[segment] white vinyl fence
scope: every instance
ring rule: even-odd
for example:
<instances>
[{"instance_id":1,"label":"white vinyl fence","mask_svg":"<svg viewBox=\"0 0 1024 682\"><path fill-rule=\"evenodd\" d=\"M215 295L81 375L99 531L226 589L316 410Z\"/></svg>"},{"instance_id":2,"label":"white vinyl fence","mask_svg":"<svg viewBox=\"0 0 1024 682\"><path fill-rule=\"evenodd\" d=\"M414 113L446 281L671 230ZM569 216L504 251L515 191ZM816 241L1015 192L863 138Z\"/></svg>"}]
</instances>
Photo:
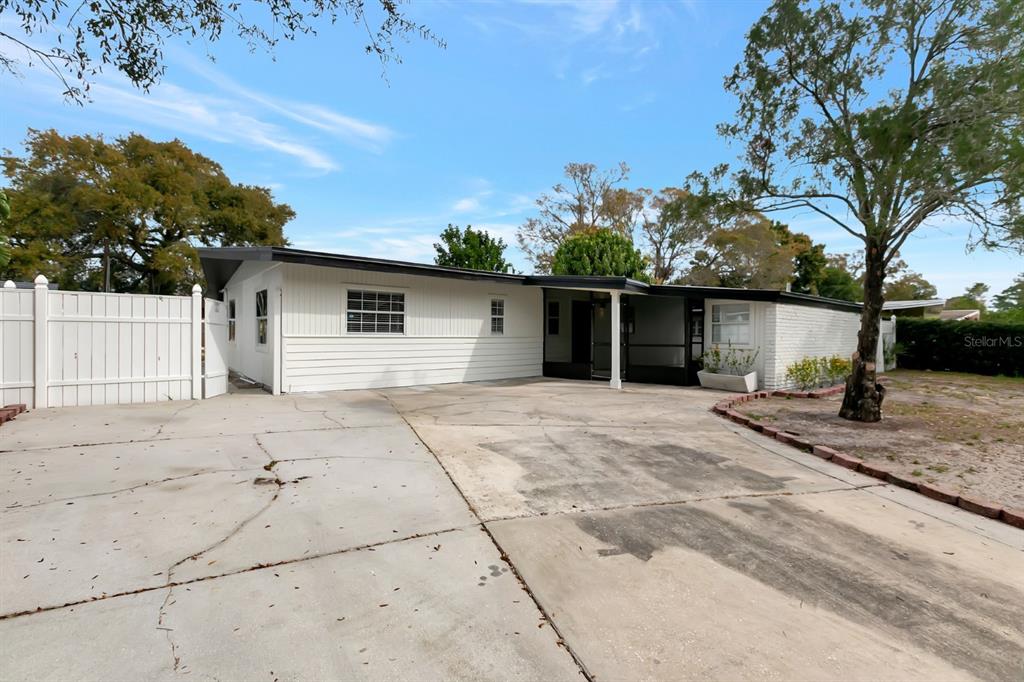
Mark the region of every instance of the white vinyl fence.
<instances>
[{"instance_id":1,"label":"white vinyl fence","mask_svg":"<svg viewBox=\"0 0 1024 682\"><path fill-rule=\"evenodd\" d=\"M880 332L876 356L876 365L880 371L888 371L896 368L895 343L896 345L896 322L897 318L894 314L889 320L884 319L880 320Z\"/></svg>"},{"instance_id":2,"label":"white vinyl fence","mask_svg":"<svg viewBox=\"0 0 1024 682\"><path fill-rule=\"evenodd\" d=\"M46 277L38 276L33 289L18 289L8 282L0 291L0 405L23 402L30 408L136 403L203 398L202 348L203 328L203 300L200 287L196 284L191 297L59 291L48 290ZM226 373L218 379L216 388L226 388ZM211 388L210 395L225 391Z\"/></svg>"}]
</instances>

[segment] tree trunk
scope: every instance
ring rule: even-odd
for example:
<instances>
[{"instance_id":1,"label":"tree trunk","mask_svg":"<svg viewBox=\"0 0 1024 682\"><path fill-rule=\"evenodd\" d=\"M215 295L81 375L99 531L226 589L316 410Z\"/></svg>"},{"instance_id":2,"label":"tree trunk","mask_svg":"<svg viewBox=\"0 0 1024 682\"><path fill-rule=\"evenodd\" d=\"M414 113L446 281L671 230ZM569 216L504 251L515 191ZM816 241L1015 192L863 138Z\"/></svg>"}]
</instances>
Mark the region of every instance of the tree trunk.
<instances>
[{"instance_id":1,"label":"tree trunk","mask_svg":"<svg viewBox=\"0 0 1024 682\"><path fill-rule=\"evenodd\" d=\"M845 419L864 422L877 422L881 420L881 409L886 389L877 382L875 363L883 301L884 266L881 247L876 244L868 244L865 253L864 301L857 350L852 359L852 372L847 379L845 393L839 416Z\"/></svg>"}]
</instances>

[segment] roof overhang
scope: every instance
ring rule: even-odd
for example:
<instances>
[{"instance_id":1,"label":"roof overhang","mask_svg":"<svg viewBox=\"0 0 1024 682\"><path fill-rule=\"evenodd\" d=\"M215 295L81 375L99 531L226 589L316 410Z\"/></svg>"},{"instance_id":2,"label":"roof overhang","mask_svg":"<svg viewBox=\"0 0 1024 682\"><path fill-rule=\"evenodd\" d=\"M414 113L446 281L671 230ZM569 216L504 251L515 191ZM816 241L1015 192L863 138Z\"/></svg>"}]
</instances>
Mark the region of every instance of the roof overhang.
<instances>
[{"instance_id":1,"label":"roof overhang","mask_svg":"<svg viewBox=\"0 0 1024 682\"><path fill-rule=\"evenodd\" d=\"M226 247L197 249L209 290L221 291L243 261L277 262L400 274L407 274L467 280L488 281L499 281L520 284L527 278L521 275L446 267L392 260L302 250L283 247L262 246L258 247Z\"/></svg>"},{"instance_id":2,"label":"roof overhang","mask_svg":"<svg viewBox=\"0 0 1024 682\"><path fill-rule=\"evenodd\" d=\"M695 286L687 285L654 285L625 277L603 276L523 275L448 267L392 260L311 251L273 246L197 248L209 291L220 292L244 261L284 263L476 281L494 281L538 287L608 292L617 291L632 295L671 296L784 303L859 312L862 304L777 290Z\"/></svg>"}]
</instances>

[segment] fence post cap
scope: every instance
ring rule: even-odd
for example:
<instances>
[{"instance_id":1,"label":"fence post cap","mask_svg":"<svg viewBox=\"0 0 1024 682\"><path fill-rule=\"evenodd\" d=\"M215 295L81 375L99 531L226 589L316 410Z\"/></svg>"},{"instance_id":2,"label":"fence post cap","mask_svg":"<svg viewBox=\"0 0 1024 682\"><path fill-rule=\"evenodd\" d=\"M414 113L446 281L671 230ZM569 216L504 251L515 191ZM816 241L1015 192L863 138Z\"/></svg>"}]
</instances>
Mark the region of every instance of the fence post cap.
<instances>
[{"instance_id":1,"label":"fence post cap","mask_svg":"<svg viewBox=\"0 0 1024 682\"><path fill-rule=\"evenodd\" d=\"M37 287L44 286L48 284L48 279L44 275L40 274L34 279L34 282Z\"/></svg>"},{"instance_id":2,"label":"fence post cap","mask_svg":"<svg viewBox=\"0 0 1024 682\"><path fill-rule=\"evenodd\" d=\"M192 292L193 296L201 294L202 290L201 286L198 284L194 284L192 288Z\"/></svg>"},{"instance_id":3,"label":"fence post cap","mask_svg":"<svg viewBox=\"0 0 1024 682\"><path fill-rule=\"evenodd\" d=\"M7 289L14 288L16 288L16 283L15 285L14 281L9 279L5 281L3 287Z\"/></svg>"}]
</instances>

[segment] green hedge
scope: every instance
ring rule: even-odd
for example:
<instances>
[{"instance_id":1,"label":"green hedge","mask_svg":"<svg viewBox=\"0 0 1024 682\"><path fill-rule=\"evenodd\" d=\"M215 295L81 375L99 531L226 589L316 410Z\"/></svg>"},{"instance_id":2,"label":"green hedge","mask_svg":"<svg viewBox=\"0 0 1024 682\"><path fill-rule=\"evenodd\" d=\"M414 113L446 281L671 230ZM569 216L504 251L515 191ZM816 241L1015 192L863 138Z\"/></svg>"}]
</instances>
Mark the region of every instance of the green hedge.
<instances>
[{"instance_id":1,"label":"green hedge","mask_svg":"<svg viewBox=\"0 0 1024 682\"><path fill-rule=\"evenodd\" d=\"M902 368L965 372L986 375L1024 376L1024 324L1016 324L979 321L965 321L959 322L928 319L898 318L896 330L897 342L897 365Z\"/></svg>"}]
</instances>

